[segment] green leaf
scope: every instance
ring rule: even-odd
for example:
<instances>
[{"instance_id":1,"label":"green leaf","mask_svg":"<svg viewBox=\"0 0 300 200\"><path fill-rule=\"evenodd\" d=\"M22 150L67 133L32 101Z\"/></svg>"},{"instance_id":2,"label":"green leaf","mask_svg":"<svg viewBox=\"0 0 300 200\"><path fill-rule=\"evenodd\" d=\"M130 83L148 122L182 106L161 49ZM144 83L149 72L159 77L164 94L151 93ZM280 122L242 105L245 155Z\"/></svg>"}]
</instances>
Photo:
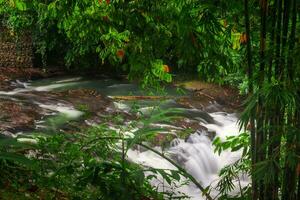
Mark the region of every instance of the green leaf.
<instances>
[{"instance_id":1,"label":"green leaf","mask_svg":"<svg viewBox=\"0 0 300 200\"><path fill-rule=\"evenodd\" d=\"M171 169L172 179L173 177L176 181L180 181L180 173L178 171L172 170Z\"/></svg>"},{"instance_id":2,"label":"green leaf","mask_svg":"<svg viewBox=\"0 0 300 200\"><path fill-rule=\"evenodd\" d=\"M27 9L27 4L24 2L20 0L16 0L15 5L18 10L22 11L26 11Z\"/></svg>"},{"instance_id":3,"label":"green leaf","mask_svg":"<svg viewBox=\"0 0 300 200\"><path fill-rule=\"evenodd\" d=\"M4 152L0 153L0 159L12 161L12 162L16 162L24 165L30 167L34 166L35 162L34 161L29 159L22 155L19 155L15 153L7 153Z\"/></svg>"}]
</instances>

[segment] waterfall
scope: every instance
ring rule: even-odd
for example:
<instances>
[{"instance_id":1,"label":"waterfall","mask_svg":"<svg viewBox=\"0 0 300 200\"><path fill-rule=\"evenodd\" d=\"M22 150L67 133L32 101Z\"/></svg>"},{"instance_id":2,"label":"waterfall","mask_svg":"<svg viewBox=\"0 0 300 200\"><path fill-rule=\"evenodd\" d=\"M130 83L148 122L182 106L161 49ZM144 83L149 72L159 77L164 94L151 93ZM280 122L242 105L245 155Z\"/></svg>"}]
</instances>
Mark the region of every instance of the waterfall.
<instances>
[{"instance_id":1,"label":"waterfall","mask_svg":"<svg viewBox=\"0 0 300 200\"><path fill-rule=\"evenodd\" d=\"M241 152L237 152L223 151L220 156L214 152L214 148L211 140L207 132L203 131L197 131L184 140L176 138L171 143L171 147L164 152L167 155L177 162L181 166L183 167L204 187L211 185L215 187L219 179L218 174L223 167L236 161L241 157ZM208 128L209 132L213 131L216 133L216 137L220 137L222 141L225 140L227 136L234 136L239 134L239 128L237 123L238 119L235 114L219 113L209 113L217 123L213 124L205 124L199 121L202 125ZM129 159L144 166L161 169L167 169L172 170L177 169L173 165L155 153L148 151L131 150L128 154ZM202 199L200 192L193 183L179 188L178 191L189 195L192 199L196 200ZM212 190L212 196L216 196L219 191ZM240 184L245 185L248 183L247 178ZM155 147L160 151L162 150L158 147Z\"/></svg>"}]
</instances>

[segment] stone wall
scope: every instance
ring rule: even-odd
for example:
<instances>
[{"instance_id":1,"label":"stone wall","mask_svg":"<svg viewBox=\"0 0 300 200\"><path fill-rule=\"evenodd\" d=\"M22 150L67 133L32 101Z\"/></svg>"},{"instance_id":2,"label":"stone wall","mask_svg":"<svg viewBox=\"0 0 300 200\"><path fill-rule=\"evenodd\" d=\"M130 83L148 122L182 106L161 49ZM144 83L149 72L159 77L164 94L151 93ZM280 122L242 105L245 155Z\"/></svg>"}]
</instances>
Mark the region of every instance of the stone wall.
<instances>
[{"instance_id":1,"label":"stone wall","mask_svg":"<svg viewBox=\"0 0 300 200\"><path fill-rule=\"evenodd\" d=\"M0 67L19 67L23 68L32 67L33 65L32 41L30 36L28 34L24 36L17 38L10 32L6 29L0 27Z\"/></svg>"}]
</instances>

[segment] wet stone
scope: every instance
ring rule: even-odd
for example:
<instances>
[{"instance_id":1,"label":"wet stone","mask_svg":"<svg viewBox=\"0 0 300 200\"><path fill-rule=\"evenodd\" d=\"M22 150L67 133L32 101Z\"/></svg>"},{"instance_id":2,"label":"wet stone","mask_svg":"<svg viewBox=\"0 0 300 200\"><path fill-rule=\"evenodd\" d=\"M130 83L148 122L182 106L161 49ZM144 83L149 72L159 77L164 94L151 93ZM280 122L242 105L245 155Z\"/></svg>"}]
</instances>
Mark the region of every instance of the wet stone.
<instances>
[{"instance_id":1,"label":"wet stone","mask_svg":"<svg viewBox=\"0 0 300 200\"><path fill-rule=\"evenodd\" d=\"M4 132L5 133L9 133L5 131L19 132L17 131L21 130L32 129L34 128L34 122L35 120L40 118L39 109L35 106L33 106L25 104L18 102L13 102L8 100L0 99L0 131L4 131Z\"/></svg>"}]
</instances>

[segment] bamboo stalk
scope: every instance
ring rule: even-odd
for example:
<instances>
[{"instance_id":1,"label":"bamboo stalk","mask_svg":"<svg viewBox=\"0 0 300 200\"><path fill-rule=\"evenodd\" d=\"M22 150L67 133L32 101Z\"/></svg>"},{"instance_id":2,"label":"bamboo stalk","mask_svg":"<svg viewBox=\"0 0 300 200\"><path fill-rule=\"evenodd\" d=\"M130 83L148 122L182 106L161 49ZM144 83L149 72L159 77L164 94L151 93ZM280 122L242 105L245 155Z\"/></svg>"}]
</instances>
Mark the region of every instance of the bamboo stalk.
<instances>
[{"instance_id":1,"label":"bamboo stalk","mask_svg":"<svg viewBox=\"0 0 300 200\"><path fill-rule=\"evenodd\" d=\"M276 19L277 12L277 8L278 0L275 0L273 6L274 6L271 19L272 23L271 28L272 26L272 30L270 36L270 41L269 58L268 75L268 81L270 84L273 72L273 64L274 58L273 53L274 55L274 50L275 44L274 46L275 40L275 34L277 18Z\"/></svg>"},{"instance_id":2,"label":"bamboo stalk","mask_svg":"<svg viewBox=\"0 0 300 200\"><path fill-rule=\"evenodd\" d=\"M285 0L284 3L283 19L283 23L282 38L282 57L284 57L286 52L285 53L285 49L288 39L288 32L290 16L290 1L292 0Z\"/></svg>"},{"instance_id":3,"label":"bamboo stalk","mask_svg":"<svg viewBox=\"0 0 300 200\"><path fill-rule=\"evenodd\" d=\"M266 0L261 0L261 25L260 42L260 74L259 85L262 86L264 81L265 67L266 58L265 54L266 50L266 44L267 24L267 9L268 1Z\"/></svg>"},{"instance_id":4,"label":"bamboo stalk","mask_svg":"<svg viewBox=\"0 0 300 200\"><path fill-rule=\"evenodd\" d=\"M250 32L250 28L249 7L249 2L248 0L244 0L244 4L245 22L245 28L247 40L247 57L248 71L247 69L248 77L248 82L249 95L253 95L253 73L252 54L251 39ZM252 167L251 171L253 172L255 170L256 158L256 153L257 149L256 142L256 135L255 130L254 115L252 112L250 115L250 124L251 144L251 157ZM257 200L258 198L258 190L256 181L252 175L252 196L252 200Z\"/></svg>"},{"instance_id":5,"label":"bamboo stalk","mask_svg":"<svg viewBox=\"0 0 300 200\"><path fill-rule=\"evenodd\" d=\"M260 90L263 88L265 76L266 49L267 21L267 9L268 1L266 0L261 0L260 3L261 26L260 35L260 58L259 75L258 86ZM258 109L257 128L257 144L256 144L259 149L257 149L257 162L265 161L266 157L266 151L264 147L265 140L267 136L266 134L265 125L266 124L265 119L265 109L263 105L263 102L261 97L259 97L257 111ZM259 199L264 199L266 186L261 180L259 183Z\"/></svg>"},{"instance_id":6,"label":"bamboo stalk","mask_svg":"<svg viewBox=\"0 0 300 200\"><path fill-rule=\"evenodd\" d=\"M284 177L283 175L282 193L283 199L290 200L296 199L297 193L297 164L296 166L292 166L286 158L285 162ZM292 3L292 18L291 31L289 41L289 49L287 57L287 78L288 86L290 87L294 87L293 72L294 74L293 58L292 54L295 44L296 25L297 21L297 0L293 0ZM297 155L297 144L296 146L298 140L296 135L292 135L289 133L287 133L286 138L287 138L286 147L287 150L292 151L286 153L293 153ZM291 113L288 113L290 117L289 118L290 124L294 125L294 127L299 129L299 114L300 110L296 110L295 114ZM298 191L300 186L300 185L298 185Z\"/></svg>"},{"instance_id":7,"label":"bamboo stalk","mask_svg":"<svg viewBox=\"0 0 300 200\"><path fill-rule=\"evenodd\" d=\"M276 34L276 53L275 70L275 78L279 79L281 75L282 70L280 65L281 65L280 59L281 51L281 40L282 18L282 0L278 0L277 9L277 17Z\"/></svg>"},{"instance_id":8,"label":"bamboo stalk","mask_svg":"<svg viewBox=\"0 0 300 200\"><path fill-rule=\"evenodd\" d=\"M293 68L293 57L294 56L290 55L293 51L295 46L296 26L297 22L297 0L293 0L292 11L292 18L291 31L289 41L289 48L288 63L287 68L288 66L288 80L293 81L294 79L292 78L294 78L293 74L295 70Z\"/></svg>"}]
</instances>

